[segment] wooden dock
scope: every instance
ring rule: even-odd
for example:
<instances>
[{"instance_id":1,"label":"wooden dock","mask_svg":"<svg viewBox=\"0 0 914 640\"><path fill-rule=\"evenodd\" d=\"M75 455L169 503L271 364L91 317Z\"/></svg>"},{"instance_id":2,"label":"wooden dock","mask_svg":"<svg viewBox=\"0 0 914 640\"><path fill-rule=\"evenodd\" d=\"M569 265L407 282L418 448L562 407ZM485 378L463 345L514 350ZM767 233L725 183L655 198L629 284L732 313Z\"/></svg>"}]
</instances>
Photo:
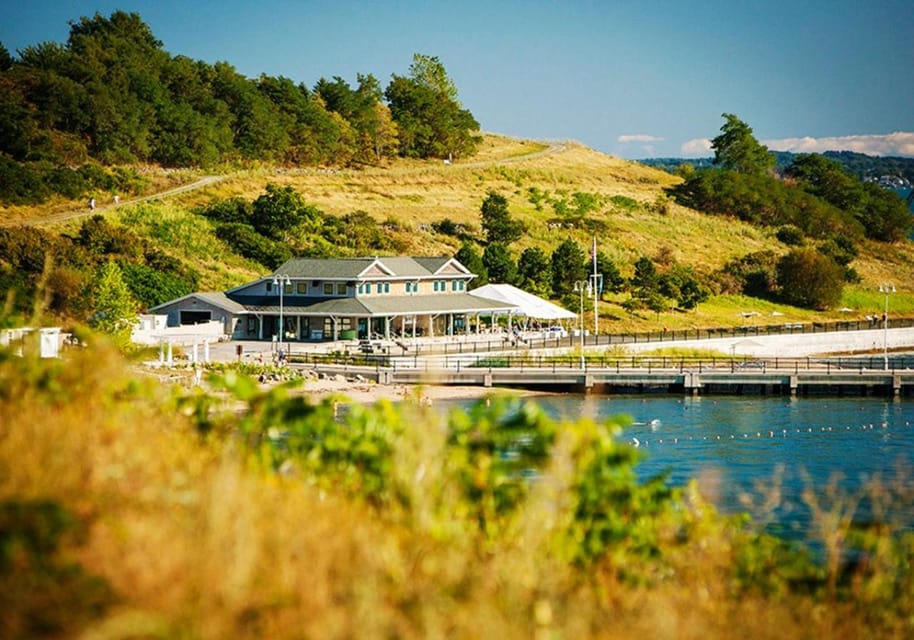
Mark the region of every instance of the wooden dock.
<instances>
[{"instance_id":1,"label":"wooden dock","mask_svg":"<svg viewBox=\"0 0 914 640\"><path fill-rule=\"evenodd\" d=\"M719 394L792 395L847 395L900 397L914 394L914 370L837 369L824 367L803 369L798 368L734 367L716 369L704 367L700 370L685 370L681 368L620 369L610 368L539 367L510 367L433 369L327 365L314 368L325 373L357 374L382 384L410 384L509 387L602 394L655 392L695 396Z\"/></svg>"}]
</instances>

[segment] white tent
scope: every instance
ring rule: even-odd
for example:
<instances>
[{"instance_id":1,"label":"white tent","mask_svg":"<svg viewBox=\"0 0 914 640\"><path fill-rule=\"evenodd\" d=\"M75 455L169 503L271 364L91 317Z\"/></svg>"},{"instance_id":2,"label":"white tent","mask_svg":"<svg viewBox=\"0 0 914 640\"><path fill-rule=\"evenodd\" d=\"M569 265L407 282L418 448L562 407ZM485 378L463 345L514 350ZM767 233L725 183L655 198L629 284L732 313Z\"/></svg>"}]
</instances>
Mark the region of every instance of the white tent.
<instances>
[{"instance_id":1,"label":"white tent","mask_svg":"<svg viewBox=\"0 0 914 640\"><path fill-rule=\"evenodd\" d=\"M468 292L471 295L485 299L508 303L516 306L518 310L514 315L543 320L559 320L577 318L576 314L550 302L508 284L488 284Z\"/></svg>"}]
</instances>

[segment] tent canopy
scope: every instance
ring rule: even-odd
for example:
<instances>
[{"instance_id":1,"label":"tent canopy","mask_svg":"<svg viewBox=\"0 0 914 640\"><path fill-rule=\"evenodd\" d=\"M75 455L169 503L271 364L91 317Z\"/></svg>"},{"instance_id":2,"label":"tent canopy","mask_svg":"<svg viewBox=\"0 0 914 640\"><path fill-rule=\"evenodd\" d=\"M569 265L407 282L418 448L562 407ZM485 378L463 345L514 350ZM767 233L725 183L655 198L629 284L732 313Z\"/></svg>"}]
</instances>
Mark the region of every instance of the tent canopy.
<instances>
[{"instance_id":1,"label":"tent canopy","mask_svg":"<svg viewBox=\"0 0 914 640\"><path fill-rule=\"evenodd\" d=\"M577 318L576 314L550 302L508 284L488 284L468 292L471 295L485 299L508 303L517 306L517 314L535 319L554 320L570 319Z\"/></svg>"}]
</instances>

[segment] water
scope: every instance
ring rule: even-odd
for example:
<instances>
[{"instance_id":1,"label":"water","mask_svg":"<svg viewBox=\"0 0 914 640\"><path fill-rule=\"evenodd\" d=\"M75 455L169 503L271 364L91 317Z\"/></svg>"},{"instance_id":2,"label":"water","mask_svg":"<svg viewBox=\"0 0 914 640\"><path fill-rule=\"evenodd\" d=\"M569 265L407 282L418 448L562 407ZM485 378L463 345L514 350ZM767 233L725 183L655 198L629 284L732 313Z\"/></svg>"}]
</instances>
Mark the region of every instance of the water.
<instances>
[{"instance_id":1,"label":"water","mask_svg":"<svg viewBox=\"0 0 914 640\"><path fill-rule=\"evenodd\" d=\"M845 494L859 492L872 478L895 479L902 470L902 485L914 492L914 473L910 472L911 455L914 450L914 401L877 398L810 398L760 397L592 396L566 395L537 397L535 401L555 418L573 419L588 416L598 420L624 414L632 420L619 439L637 445L646 457L637 468L642 479L667 472L671 484L678 486L697 478L704 494L724 513L748 511L771 530L791 538L803 538L810 532L810 510L801 497L805 488L812 487L821 496L831 481ZM914 522L910 505L889 515L909 528ZM760 506L780 482L780 499L772 510ZM865 521L874 517L865 499L857 510L856 519Z\"/></svg>"}]
</instances>

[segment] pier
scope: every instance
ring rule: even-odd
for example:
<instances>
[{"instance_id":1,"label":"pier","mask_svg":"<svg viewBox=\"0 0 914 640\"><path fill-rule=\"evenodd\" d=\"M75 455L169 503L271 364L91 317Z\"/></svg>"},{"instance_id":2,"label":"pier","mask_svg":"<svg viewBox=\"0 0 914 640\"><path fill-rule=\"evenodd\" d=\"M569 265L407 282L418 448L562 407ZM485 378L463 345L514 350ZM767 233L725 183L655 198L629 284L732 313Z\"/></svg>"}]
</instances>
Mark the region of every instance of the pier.
<instances>
[{"instance_id":1,"label":"pier","mask_svg":"<svg viewBox=\"0 0 914 640\"><path fill-rule=\"evenodd\" d=\"M627 393L666 393L692 396L722 394L807 396L812 395L845 395L903 397L914 394L914 369L890 369L837 367L831 362L806 359L780 359L777 363L764 361L730 361L665 363L635 361L618 361L615 366L587 366L583 368L558 362L548 366L511 366L493 367L460 365L415 367L350 364L313 363L308 367L325 374L359 375L380 384L445 385L518 388L600 394Z\"/></svg>"}]
</instances>

